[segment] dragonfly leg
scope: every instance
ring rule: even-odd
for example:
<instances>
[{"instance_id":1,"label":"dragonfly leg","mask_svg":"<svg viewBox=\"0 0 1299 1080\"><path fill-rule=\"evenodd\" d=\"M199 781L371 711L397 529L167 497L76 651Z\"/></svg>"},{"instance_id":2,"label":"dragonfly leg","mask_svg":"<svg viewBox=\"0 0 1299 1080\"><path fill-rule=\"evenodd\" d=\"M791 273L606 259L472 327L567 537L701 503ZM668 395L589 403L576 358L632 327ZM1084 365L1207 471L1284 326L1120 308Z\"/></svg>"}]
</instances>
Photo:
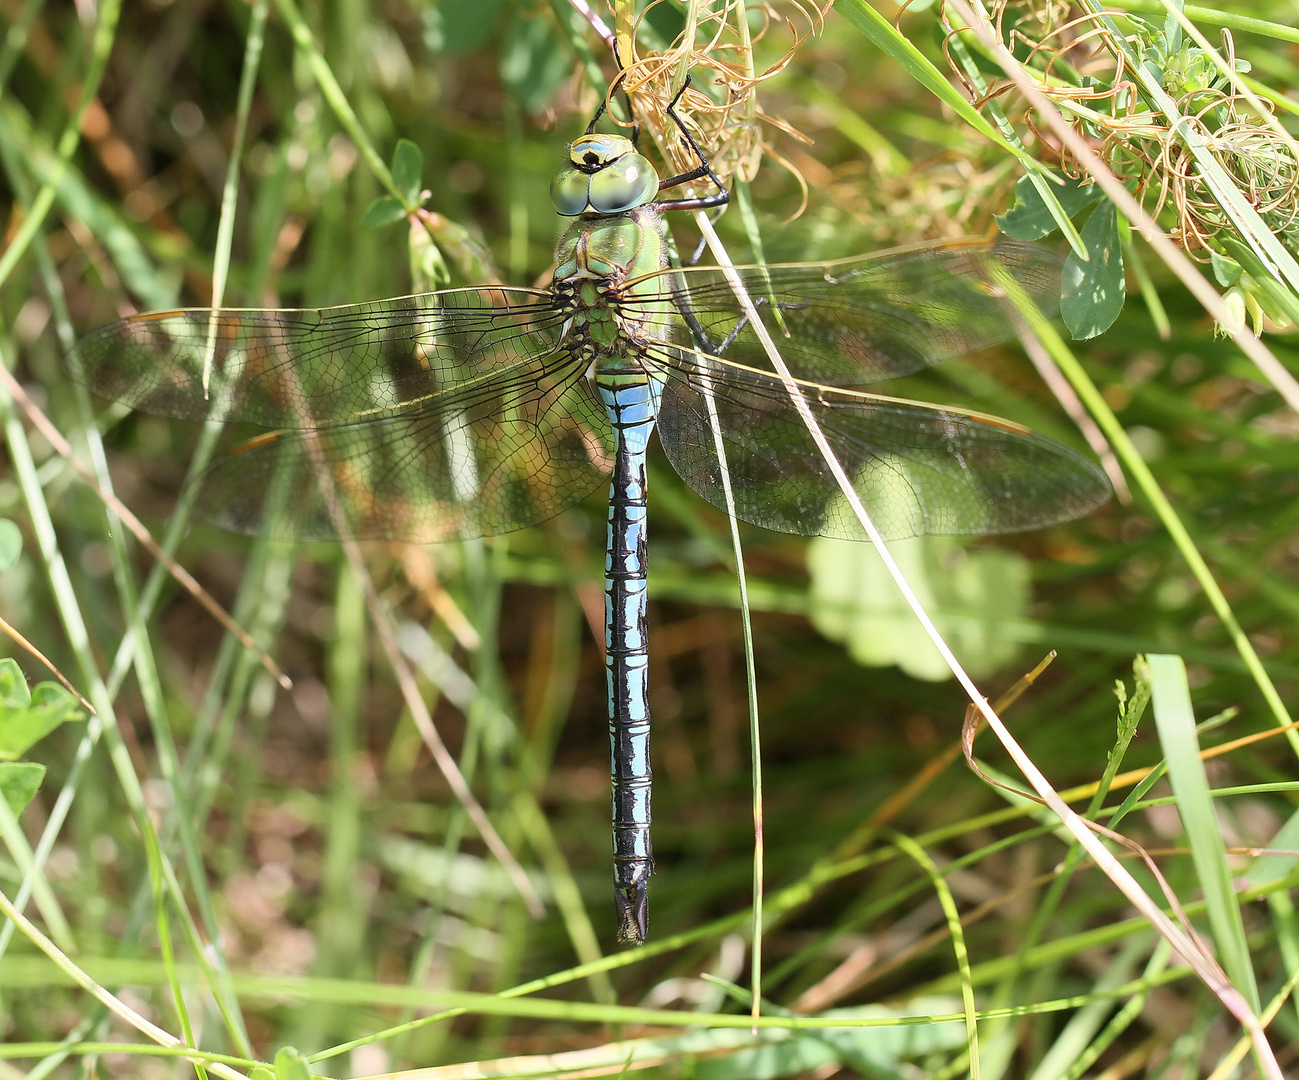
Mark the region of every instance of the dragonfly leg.
<instances>
[{"instance_id":1,"label":"dragonfly leg","mask_svg":"<svg viewBox=\"0 0 1299 1080\"><path fill-rule=\"evenodd\" d=\"M689 329L700 351L715 356L722 356L749 323L748 313L742 315L735 325L721 342L715 342L700 323L690 305L689 298L683 291L673 288L672 293L674 305ZM755 309L765 306L768 302L765 296L752 297Z\"/></svg>"},{"instance_id":2,"label":"dragonfly leg","mask_svg":"<svg viewBox=\"0 0 1299 1080\"><path fill-rule=\"evenodd\" d=\"M586 134L591 136L597 123L606 110L609 98L623 81L626 71L622 65L616 41L613 46L615 62L618 66L618 71L610 85L609 96L602 99L586 129ZM640 130L640 123L635 117L632 107L630 97L624 85L622 89L625 101L625 108L627 115L630 119L632 129L630 139L634 149L638 146Z\"/></svg>"},{"instance_id":3,"label":"dragonfly leg","mask_svg":"<svg viewBox=\"0 0 1299 1080\"><path fill-rule=\"evenodd\" d=\"M681 87L667 106L666 111L700 162L697 168L661 181L659 188L660 192L706 176L719 189L715 195L681 199L659 200L650 205L657 211L703 209L725 206L729 202L730 194L722 181L712 169L705 155L675 110L675 106L691 83L691 76L687 75Z\"/></svg>"}]
</instances>

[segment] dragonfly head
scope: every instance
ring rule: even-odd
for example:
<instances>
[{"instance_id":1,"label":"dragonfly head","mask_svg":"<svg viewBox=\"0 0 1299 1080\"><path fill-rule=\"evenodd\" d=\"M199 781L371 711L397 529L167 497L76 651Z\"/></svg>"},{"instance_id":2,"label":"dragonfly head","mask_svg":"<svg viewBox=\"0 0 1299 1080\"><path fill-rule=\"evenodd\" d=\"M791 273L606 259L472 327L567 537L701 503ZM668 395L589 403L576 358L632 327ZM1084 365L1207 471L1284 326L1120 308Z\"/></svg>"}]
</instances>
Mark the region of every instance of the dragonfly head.
<instances>
[{"instance_id":1,"label":"dragonfly head","mask_svg":"<svg viewBox=\"0 0 1299 1080\"><path fill-rule=\"evenodd\" d=\"M611 134L586 134L568 146L568 159L557 172L551 183L551 196L556 210L561 216L608 215L623 213L652 201L659 191L659 178L649 160L637 153L631 139Z\"/></svg>"}]
</instances>

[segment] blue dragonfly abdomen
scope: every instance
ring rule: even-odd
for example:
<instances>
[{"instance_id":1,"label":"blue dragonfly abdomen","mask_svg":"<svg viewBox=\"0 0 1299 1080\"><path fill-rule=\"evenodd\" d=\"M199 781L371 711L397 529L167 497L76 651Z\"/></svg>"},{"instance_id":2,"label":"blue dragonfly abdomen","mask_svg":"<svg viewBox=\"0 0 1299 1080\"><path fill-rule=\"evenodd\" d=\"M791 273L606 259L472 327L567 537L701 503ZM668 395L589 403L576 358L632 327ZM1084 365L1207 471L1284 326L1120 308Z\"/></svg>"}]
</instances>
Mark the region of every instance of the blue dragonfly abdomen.
<instances>
[{"instance_id":1,"label":"blue dragonfly abdomen","mask_svg":"<svg viewBox=\"0 0 1299 1080\"><path fill-rule=\"evenodd\" d=\"M610 489L605 567L605 657L610 731L615 892L621 940L642 941L647 932L649 877L652 872L650 728L648 673L649 653L647 619L647 455L656 415L655 383L647 376L609 375L596 372L597 387L615 435L614 465Z\"/></svg>"}]
</instances>

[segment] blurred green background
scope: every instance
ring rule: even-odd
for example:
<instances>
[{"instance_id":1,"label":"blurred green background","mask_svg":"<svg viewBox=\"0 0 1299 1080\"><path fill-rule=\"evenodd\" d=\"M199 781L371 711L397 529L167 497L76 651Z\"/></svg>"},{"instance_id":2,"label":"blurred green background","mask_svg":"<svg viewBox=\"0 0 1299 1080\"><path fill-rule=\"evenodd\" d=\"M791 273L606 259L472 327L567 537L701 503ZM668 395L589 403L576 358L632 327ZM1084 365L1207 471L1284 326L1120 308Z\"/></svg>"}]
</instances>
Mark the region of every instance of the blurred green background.
<instances>
[{"instance_id":1,"label":"blurred green background","mask_svg":"<svg viewBox=\"0 0 1299 1080\"><path fill-rule=\"evenodd\" d=\"M533 1075L576 1075L577 1059L540 1059L590 1048L589 1075L617 1075L631 1054L618 1040L660 1036L655 1076L963 1076L970 1069L962 1026L862 1029L842 1040L709 1026L686 1038L614 1005L745 1015L749 1002L699 974L747 987L753 839L744 649L727 523L655 456L651 478L651 644L656 856L650 948L617 954L609 882L608 755L600 633L605 497L522 534L453 546L366 545L367 570L394 619L442 737L547 908L534 920L430 760L367 618L359 583L336 546L287 547L175 523L176 556L286 670L295 688L285 691L124 533L5 393L0 513L15 525L0 579L0 612L101 710L22 751L48 770L30 805L10 800L0 885L83 970L174 1036L242 1062L294 1045L332 1076L522 1057ZM6 251L0 263L0 355L19 383L157 536L165 534L202 431L92 402L62 372L72 335L136 310L211 303L215 253L228 250L227 306L321 306L399 295L425 284L543 280L557 233L547 182L616 71L609 49L572 6L504 0L65 3L5 0L0 6L0 156ZM1186 972L1163 975L1153 937L1091 864L1060 874L1068 844L966 768L956 751L967 698L930 658L865 547L844 550L742 526L761 717L766 887L776 899L764 945L766 1012L960 1013L962 978L934 883L887 828L916 839L940 868L961 914L978 1008L1098 1002L1090 1027L1064 1006L982 1023L984 1076L1079 1075L1092 1057L1146 1076L1213 1068L1238 1031ZM1094 198L1074 214L1084 238L1123 246L1130 296L1110 329L1072 347L1182 522L1276 688L1254 674L1146 495L1123 495L1086 520L1024 536L897 546L958 653L994 699L1053 649L1060 655L1004 716L1057 788L1097 781L1116 742L1116 679L1132 690L1138 653L1182 655L1198 720L1225 713L1206 745L1276 728L1299 675L1299 426L1294 411L1119 215ZM811 259L988 232L1013 205L1024 167L919 82L927 64L954 88L953 65L991 90L1007 81L972 34L951 35L935 5L826 14L790 6L748 11L756 72L787 62L758 89L765 160L719 227L736 258ZM996 9L1015 58L1051 75L1077 129L1264 335L1281 366L1295 371L1294 291L1259 265L1178 144L1159 96L1113 58L1127 48L1162 78L1166 96L1218 139L1219 161L1291 254L1299 170L1291 147L1157 5L1137 1L1109 23L1087 10L1032 3ZM58 972L22 929L0 938L0 1076L180 1076L194 1066L96 1047L143 1039ZM1083 447L1083 437L1016 345L908 378L898 394L985 410ZM1268 845L1294 810L1294 749L1273 737L1211 762L1223 843L1242 852ZM1216 47L1226 20L1249 83L1295 132L1293 6L1261 2L1193 15ZM401 138L419 146L441 260L401 220L375 229L363 221ZM1244 911L1250 958L1265 1001L1299 964L1285 885ZM1124 820L1187 905L1204 887L1173 809L1159 804ZM979 103L1047 167L1075 165L1013 91ZM668 0L650 10L636 38L642 56L668 45L688 13ZM1117 769L1156 765L1163 753L1148 714ZM1107 1036L1104 988L1151 963ZM1297 1014L1279 1012L1273 1044L1293 1068ZM550 977L558 984L538 997L463 999ZM30 682L53 677L26 650L7 644ZM1019 782L1004 752L985 734L977 750ZM468 1011L396 1032L387 1029L454 1005ZM893 19L915 53L879 49ZM698 242L689 220L672 223L682 252ZM240 82L255 46L261 53L241 109ZM133 627L149 647L118 651ZM244 150L227 178L239 126Z\"/></svg>"}]
</instances>

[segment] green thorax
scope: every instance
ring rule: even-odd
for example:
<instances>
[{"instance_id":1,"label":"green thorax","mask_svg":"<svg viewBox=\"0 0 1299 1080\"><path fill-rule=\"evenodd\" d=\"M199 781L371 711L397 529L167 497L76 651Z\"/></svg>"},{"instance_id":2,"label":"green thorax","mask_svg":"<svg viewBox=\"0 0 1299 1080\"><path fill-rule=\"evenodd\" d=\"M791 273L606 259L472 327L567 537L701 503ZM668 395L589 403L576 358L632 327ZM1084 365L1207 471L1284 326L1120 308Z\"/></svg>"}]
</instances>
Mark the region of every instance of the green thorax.
<instances>
[{"instance_id":1,"label":"green thorax","mask_svg":"<svg viewBox=\"0 0 1299 1080\"><path fill-rule=\"evenodd\" d=\"M639 208L617 215L584 217L574 222L564 234L557 247L554 286L570 318L567 336L568 347L588 362L596 363L596 375L641 372L637 342L666 338L672 309L670 303L648 303L642 299L627 305L641 290L661 295L665 284L658 278L638 288L635 279L667 267L667 253L661 217L651 210Z\"/></svg>"},{"instance_id":2,"label":"green thorax","mask_svg":"<svg viewBox=\"0 0 1299 1080\"><path fill-rule=\"evenodd\" d=\"M667 267L667 253L661 216L651 210L639 208L617 215L583 217L577 220L565 231L557 246L554 280L560 282L581 279L602 279L618 283Z\"/></svg>"}]
</instances>

